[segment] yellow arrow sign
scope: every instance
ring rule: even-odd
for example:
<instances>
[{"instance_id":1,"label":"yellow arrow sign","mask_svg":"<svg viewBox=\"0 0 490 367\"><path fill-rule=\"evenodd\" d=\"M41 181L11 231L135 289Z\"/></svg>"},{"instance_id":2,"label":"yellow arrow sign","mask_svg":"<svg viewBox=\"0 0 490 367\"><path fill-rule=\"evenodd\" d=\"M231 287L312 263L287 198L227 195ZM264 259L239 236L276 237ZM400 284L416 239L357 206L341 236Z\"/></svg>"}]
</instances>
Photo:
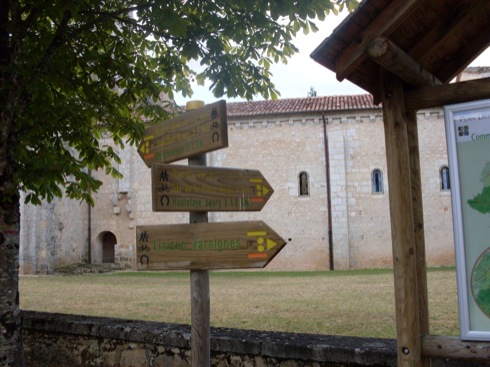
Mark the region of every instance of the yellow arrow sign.
<instances>
[{"instance_id":1,"label":"yellow arrow sign","mask_svg":"<svg viewBox=\"0 0 490 367\"><path fill-rule=\"evenodd\" d=\"M208 167L187 166L171 164L153 164L152 169L152 191L153 211L260 211L274 192L267 181L258 170L254 170Z\"/></svg>"},{"instance_id":2,"label":"yellow arrow sign","mask_svg":"<svg viewBox=\"0 0 490 367\"><path fill-rule=\"evenodd\" d=\"M248 222L231 222L186 224L151 226L137 226L136 231L138 270L171 270L194 269L227 269L260 268L264 267L276 256L286 243L282 238L262 221L252 221Z\"/></svg>"},{"instance_id":3,"label":"yellow arrow sign","mask_svg":"<svg viewBox=\"0 0 490 367\"><path fill-rule=\"evenodd\" d=\"M138 151L147 166L157 162L166 163L172 162L195 155L226 147L228 146L226 102L224 100L202 107L202 108L189 111L179 116L148 127L139 146Z\"/></svg>"},{"instance_id":4,"label":"yellow arrow sign","mask_svg":"<svg viewBox=\"0 0 490 367\"><path fill-rule=\"evenodd\" d=\"M262 253L265 249L267 251L271 249L277 245L277 242L267 237L267 232L263 231L259 231L261 232L248 232L246 236L257 237L257 245L258 243L257 250Z\"/></svg>"}]
</instances>

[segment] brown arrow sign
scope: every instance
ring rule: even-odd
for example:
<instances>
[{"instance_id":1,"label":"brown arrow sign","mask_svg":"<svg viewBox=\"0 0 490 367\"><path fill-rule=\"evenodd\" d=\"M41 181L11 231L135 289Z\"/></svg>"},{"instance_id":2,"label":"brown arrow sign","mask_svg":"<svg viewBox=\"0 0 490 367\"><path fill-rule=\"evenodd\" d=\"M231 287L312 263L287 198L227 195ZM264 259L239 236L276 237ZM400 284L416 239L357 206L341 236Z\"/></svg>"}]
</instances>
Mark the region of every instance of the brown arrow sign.
<instances>
[{"instance_id":1,"label":"brown arrow sign","mask_svg":"<svg viewBox=\"0 0 490 367\"><path fill-rule=\"evenodd\" d=\"M163 164L153 164L152 169L152 191L153 211L260 211L264 206L274 191L261 173L257 170L190 166Z\"/></svg>"},{"instance_id":2,"label":"brown arrow sign","mask_svg":"<svg viewBox=\"0 0 490 367\"><path fill-rule=\"evenodd\" d=\"M282 238L262 221L249 221L247 222L230 222L143 226L136 226L136 233L138 270L180 270L264 268L286 244Z\"/></svg>"},{"instance_id":3,"label":"brown arrow sign","mask_svg":"<svg viewBox=\"0 0 490 367\"><path fill-rule=\"evenodd\" d=\"M195 110L189 111L179 116L155 125L148 127L139 146L138 151L147 166L151 167L154 162L164 163L168 163L199 154L223 148L228 146L226 101L223 100Z\"/></svg>"}]
</instances>

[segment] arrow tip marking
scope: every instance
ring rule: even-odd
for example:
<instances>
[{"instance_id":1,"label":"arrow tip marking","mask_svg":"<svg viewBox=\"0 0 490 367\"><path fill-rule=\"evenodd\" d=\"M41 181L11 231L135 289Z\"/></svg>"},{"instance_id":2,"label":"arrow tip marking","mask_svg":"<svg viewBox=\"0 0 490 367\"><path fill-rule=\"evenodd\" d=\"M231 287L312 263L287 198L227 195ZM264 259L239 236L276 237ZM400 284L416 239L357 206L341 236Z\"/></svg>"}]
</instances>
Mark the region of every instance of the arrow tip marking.
<instances>
[{"instance_id":1,"label":"arrow tip marking","mask_svg":"<svg viewBox=\"0 0 490 367\"><path fill-rule=\"evenodd\" d=\"M274 241L269 239L267 239L267 250L268 250L276 246L278 244Z\"/></svg>"}]
</instances>

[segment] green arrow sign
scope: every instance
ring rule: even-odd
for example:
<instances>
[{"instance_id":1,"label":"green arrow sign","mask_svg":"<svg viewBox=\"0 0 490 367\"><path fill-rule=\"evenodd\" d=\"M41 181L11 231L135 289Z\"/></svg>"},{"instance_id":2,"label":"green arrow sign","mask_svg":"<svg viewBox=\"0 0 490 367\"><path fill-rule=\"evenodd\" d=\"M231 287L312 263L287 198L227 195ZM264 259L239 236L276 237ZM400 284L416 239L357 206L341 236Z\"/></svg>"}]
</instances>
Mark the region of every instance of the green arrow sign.
<instances>
[{"instance_id":1,"label":"green arrow sign","mask_svg":"<svg viewBox=\"0 0 490 367\"><path fill-rule=\"evenodd\" d=\"M262 221L250 221L248 222L232 222L142 226L136 228L138 270L230 269L257 268L264 268L286 244L282 238Z\"/></svg>"}]
</instances>

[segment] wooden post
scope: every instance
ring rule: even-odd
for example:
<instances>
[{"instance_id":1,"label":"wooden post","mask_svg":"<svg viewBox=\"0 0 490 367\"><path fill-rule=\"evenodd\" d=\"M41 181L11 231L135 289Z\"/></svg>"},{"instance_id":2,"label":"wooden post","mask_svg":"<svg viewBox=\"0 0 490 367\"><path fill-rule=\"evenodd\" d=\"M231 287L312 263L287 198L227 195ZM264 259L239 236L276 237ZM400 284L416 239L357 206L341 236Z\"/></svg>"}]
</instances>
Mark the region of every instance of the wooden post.
<instances>
[{"instance_id":1,"label":"wooden post","mask_svg":"<svg viewBox=\"0 0 490 367\"><path fill-rule=\"evenodd\" d=\"M209 270L190 270L191 294L191 367L210 367L210 299L209 274ZM191 223L204 223L208 222L208 217L207 212L190 212L189 219ZM195 157L189 158L189 165L193 165L206 166L206 155L203 154Z\"/></svg>"},{"instance_id":2,"label":"wooden post","mask_svg":"<svg viewBox=\"0 0 490 367\"><path fill-rule=\"evenodd\" d=\"M209 278L209 270L190 270L191 290L191 363L192 367L210 367L210 301Z\"/></svg>"},{"instance_id":3,"label":"wooden post","mask_svg":"<svg viewBox=\"0 0 490 367\"><path fill-rule=\"evenodd\" d=\"M429 335L429 322L428 299L427 280L426 257L425 244L423 211L422 188L420 166L417 120L416 111L412 110L406 112L407 120L407 131L408 139L411 174L412 204L413 210L415 248L418 295L418 303L420 323L420 333L423 335Z\"/></svg>"},{"instance_id":4,"label":"wooden post","mask_svg":"<svg viewBox=\"0 0 490 367\"><path fill-rule=\"evenodd\" d=\"M401 81L388 72L382 71L382 96L387 163L389 182L389 195L392 237L396 317L397 335L397 354L399 367L412 367L427 366L427 363L422 361L421 348L419 305L418 298L417 259L415 239L414 216L412 201L411 170L407 124L407 118L404 103L404 89Z\"/></svg>"},{"instance_id":5,"label":"wooden post","mask_svg":"<svg viewBox=\"0 0 490 367\"><path fill-rule=\"evenodd\" d=\"M191 367L210 367L210 301L209 270L190 270L191 296ZM189 223L208 223L208 212L189 212ZM206 166L206 154L202 154L188 158L189 165ZM195 101L187 103L187 110L199 108L205 104Z\"/></svg>"}]
</instances>

